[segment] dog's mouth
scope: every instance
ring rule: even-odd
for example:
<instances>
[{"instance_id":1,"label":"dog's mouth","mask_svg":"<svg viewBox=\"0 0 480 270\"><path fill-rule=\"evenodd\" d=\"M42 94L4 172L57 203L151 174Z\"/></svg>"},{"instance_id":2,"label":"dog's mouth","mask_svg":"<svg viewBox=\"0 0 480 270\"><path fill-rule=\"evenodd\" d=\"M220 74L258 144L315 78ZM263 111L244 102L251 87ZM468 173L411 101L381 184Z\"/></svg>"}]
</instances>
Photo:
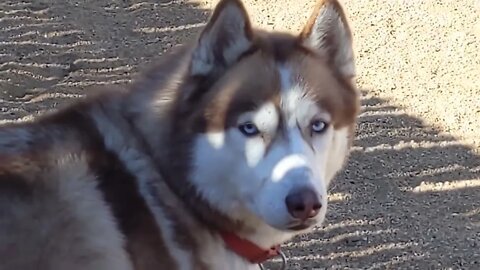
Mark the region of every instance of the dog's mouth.
<instances>
[{"instance_id":1,"label":"dog's mouth","mask_svg":"<svg viewBox=\"0 0 480 270\"><path fill-rule=\"evenodd\" d=\"M311 220L307 220L300 222L296 222L288 226L287 229L291 231L301 231L309 229L316 225L316 221L312 219Z\"/></svg>"}]
</instances>

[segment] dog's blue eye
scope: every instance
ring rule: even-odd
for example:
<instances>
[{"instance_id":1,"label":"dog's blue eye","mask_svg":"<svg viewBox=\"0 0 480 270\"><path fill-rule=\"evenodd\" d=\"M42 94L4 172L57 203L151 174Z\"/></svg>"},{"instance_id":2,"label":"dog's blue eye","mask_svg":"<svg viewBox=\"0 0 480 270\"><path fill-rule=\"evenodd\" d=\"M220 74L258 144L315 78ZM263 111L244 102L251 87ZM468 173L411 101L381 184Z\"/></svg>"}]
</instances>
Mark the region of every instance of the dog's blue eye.
<instances>
[{"instance_id":1,"label":"dog's blue eye","mask_svg":"<svg viewBox=\"0 0 480 270\"><path fill-rule=\"evenodd\" d=\"M312 132L317 133L321 133L325 132L328 127L328 124L325 122L321 120L316 120L312 122L311 126Z\"/></svg>"},{"instance_id":2,"label":"dog's blue eye","mask_svg":"<svg viewBox=\"0 0 480 270\"><path fill-rule=\"evenodd\" d=\"M260 133L258 129L255 124L249 122L249 123L242 124L238 127L241 132L246 136L254 136L259 134Z\"/></svg>"}]
</instances>

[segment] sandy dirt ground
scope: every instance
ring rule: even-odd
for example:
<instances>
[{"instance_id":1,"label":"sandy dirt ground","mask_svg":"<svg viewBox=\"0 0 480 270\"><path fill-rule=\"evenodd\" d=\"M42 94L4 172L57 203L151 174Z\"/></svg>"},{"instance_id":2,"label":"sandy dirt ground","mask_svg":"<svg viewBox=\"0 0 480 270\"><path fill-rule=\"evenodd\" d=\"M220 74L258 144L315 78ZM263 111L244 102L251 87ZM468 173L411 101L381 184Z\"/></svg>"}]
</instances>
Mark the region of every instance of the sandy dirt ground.
<instances>
[{"instance_id":1,"label":"sandy dirt ground","mask_svg":"<svg viewBox=\"0 0 480 270\"><path fill-rule=\"evenodd\" d=\"M480 269L480 1L388 0L343 0L354 30L358 68L358 85L362 92L362 113L359 120L357 137L349 165L337 178L330 191L330 208L327 222L313 233L286 244L285 249L290 261L289 269ZM129 82L133 76L169 48L193 37L204 23L216 1L104 0L0 0L0 122L17 121L71 102L91 89L93 85ZM265 0L245 0L254 22L264 28L291 31L298 30L309 15L314 1L298 0L269 1Z\"/></svg>"}]
</instances>

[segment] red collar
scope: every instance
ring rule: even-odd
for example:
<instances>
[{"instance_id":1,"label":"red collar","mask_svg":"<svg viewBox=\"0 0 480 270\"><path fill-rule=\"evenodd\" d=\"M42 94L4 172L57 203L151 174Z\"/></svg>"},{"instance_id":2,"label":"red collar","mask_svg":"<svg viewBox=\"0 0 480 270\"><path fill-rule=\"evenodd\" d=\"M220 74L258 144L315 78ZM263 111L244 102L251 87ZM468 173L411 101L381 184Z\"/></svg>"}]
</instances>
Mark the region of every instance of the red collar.
<instances>
[{"instance_id":1,"label":"red collar","mask_svg":"<svg viewBox=\"0 0 480 270\"><path fill-rule=\"evenodd\" d=\"M236 253L240 256L243 257L252 263L258 264L264 262L277 256L280 254L280 245L274 246L269 249L264 249L255 244L232 233L224 232L226 233L221 233L222 238L224 241L227 247Z\"/></svg>"}]
</instances>

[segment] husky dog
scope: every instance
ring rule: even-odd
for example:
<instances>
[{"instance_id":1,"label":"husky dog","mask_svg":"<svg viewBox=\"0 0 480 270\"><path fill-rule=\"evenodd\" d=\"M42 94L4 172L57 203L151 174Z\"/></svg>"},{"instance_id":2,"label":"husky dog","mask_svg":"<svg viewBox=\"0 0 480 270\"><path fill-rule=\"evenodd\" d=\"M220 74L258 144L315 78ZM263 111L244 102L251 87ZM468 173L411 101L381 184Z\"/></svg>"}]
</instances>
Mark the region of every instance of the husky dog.
<instances>
[{"instance_id":1,"label":"husky dog","mask_svg":"<svg viewBox=\"0 0 480 270\"><path fill-rule=\"evenodd\" d=\"M6 125L0 129L0 270L19 270L39 269L54 270L159 270L232 270L259 269L259 264L277 254L279 245L321 223L324 219L327 207L327 186L347 159L359 107L358 95L353 82L355 73L351 33L342 8L336 0L318 1L312 16L300 34L274 33L253 29L241 0L221 0L204 29L191 44L179 47L125 88L113 87L68 107L27 122Z\"/></svg>"}]
</instances>

